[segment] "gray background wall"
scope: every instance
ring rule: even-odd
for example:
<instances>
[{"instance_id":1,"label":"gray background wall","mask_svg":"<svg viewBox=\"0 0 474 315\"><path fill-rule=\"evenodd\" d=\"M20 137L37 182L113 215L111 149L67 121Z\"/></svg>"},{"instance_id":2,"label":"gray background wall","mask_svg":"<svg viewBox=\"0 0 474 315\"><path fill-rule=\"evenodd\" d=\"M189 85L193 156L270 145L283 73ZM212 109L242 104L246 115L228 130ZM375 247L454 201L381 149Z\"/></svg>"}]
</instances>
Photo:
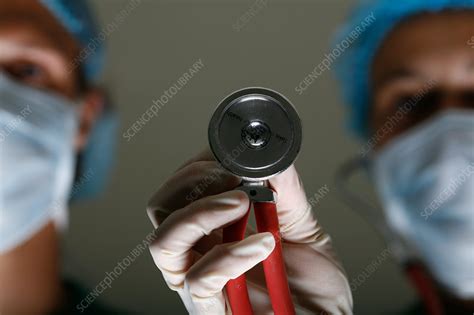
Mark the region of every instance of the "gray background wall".
<instances>
[{"instance_id":1,"label":"gray background wall","mask_svg":"<svg viewBox=\"0 0 474 315\"><path fill-rule=\"evenodd\" d=\"M108 37L108 64L104 78L120 112L121 134L200 57L205 67L160 110L159 114L128 142L120 136L117 165L108 191L100 199L72 206L71 227L65 238L65 256L67 273L93 288L153 229L145 213L146 202L162 181L172 174L175 168L206 145L206 129L209 118L220 99L235 89L247 86L266 86L281 92L293 101L303 120L305 136L301 154L297 162L308 195L312 195L326 183L331 190L315 209L318 218L329 233L352 281L383 252L385 245L371 227L339 199L333 185L333 172L346 159L356 154L360 146L344 130L344 107L331 71L326 72L301 96L294 91L295 86L321 61L328 48L331 35L346 14L351 2L339 0L312 1L272 0L239 32L231 27L255 2L245 0L209 1L171 1L143 0ZM159 314L185 314L184 309L176 294L167 289L149 254L145 251L101 296L107 303L139 312ZM392 259L387 259L353 292L356 314L384 314L414 300L414 294ZM119 0L94 0L93 5L104 28L130 2ZM366 196L371 196L370 185L362 178L357 178L352 186Z\"/></svg>"}]
</instances>

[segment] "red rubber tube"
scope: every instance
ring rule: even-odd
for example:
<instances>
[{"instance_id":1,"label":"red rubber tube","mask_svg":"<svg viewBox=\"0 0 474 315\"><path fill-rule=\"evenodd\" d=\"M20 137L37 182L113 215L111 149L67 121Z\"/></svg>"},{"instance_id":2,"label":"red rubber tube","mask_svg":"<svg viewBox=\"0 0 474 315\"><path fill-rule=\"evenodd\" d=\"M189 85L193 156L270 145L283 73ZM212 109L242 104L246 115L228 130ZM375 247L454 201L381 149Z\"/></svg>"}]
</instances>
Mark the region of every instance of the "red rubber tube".
<instances>
[{"instance_id":1,"label":"red rubber tube","mask_svg":"<svg viewBox=\"0 0 474 315\"><path fill-rule=\"evenodd\" d=\"M225 288L232 312L235 315L253 315L253 312L248 293L245 274L243 274L235 279L228 281ZM238 241L244 239L247 222L250 211L250 206L247 214L238 221L223 229L223 242L226 243Z\"/></svg>"},{"instance_id":2,"label":"red rubber tube","mask_svg":"<svg viewBox=\"0 0 474 315\"><path fill-rule=\"evenodd\" d=\"M254 209L258 232L271 232L275 239L276 244L273 251L263 262L263 266L265 275L266 283L274 313L276 315L295 315L295 310L289 288L282 252L281 238L279 230L279 225L276 207L275 203L265 202L254 203Z\"/></svg>"},{"instance_id":3,"label":"red rubber tube","mask_svg":"<svg viewBox=\"0 0 474 315\"><path fill-rule=\"evenodd\" d=\"M443 315L444 313L441 301L439 295L433 282L428 275L421 265L417 263L407 263L405 266L405 270L409 278L414 286L417 290L423 302L427 314L432 315Z\"/></svg>"}]
</instances>

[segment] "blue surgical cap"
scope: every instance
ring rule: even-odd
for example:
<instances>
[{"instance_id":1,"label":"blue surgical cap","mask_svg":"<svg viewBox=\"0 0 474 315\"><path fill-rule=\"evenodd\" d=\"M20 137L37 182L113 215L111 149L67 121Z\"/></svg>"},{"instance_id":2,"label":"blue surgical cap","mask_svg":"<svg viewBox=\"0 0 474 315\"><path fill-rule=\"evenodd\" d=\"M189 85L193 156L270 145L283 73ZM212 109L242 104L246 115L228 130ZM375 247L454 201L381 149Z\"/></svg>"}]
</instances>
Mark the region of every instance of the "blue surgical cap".
<instances>
[{"instance_id":1,"label":"blue surgical cap","mask_svg":"<svg viewBox=\"0 0 474 315\"><path fill-rule=\"evenodd\" d=\"M79 43L81 47L80 55L73 61L73 65L77 65L81 64L86 80L91 81L96 80L102 70L104 63L104 42L105 36L98 31L98 28L91 11L85 0L39 0L76 39Z\"/></svg>"},{"instance_id":2,"label":"blue surgical cap","mask_svg":"<svg viewBox=\"0 0 474 315\"><path fill-rule=\"evenodd\" d=\"M369 134L368 120L370 101L370 72L373 59L379 47L389 32L399 23L406 18L422 12L437 12L448 9L474 9L474 0L366 0L359 3L337 34L335 40L335 44L340 44L344 39L351 38L351 33L369 16L373 15L374 19L370 23L364 22L367 26L344 52L340 56L335 65L336 75L341 84L344 98L350 110L349 118L350 128L358 135L366 138Z\"/></svg>"}]
</instances>

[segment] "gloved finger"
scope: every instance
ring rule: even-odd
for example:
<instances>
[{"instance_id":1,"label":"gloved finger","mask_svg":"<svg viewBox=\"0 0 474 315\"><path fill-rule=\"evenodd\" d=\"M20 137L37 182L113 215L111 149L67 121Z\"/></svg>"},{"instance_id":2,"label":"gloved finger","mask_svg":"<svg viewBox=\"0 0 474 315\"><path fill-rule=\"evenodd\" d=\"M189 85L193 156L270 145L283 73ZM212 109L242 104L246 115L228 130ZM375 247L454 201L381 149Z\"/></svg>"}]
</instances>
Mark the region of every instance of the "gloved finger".
<instances>
[{"instance_id":1,"label":"gloved finger","mask_svg":"<svg viewBox=\"0 0 474 315\"><path fill-rule=\"evenodd\" d=\"M171 289L176 290L183 287L185 274L194 261L194 256L192 250L196 243L203 237L210 234L214 230L222 227L236 221L243 216L248 211L249 201L246 194L240 191L231 191L220 194L204 198L192 203L183 209L176 211L165 220L158 228L155 232L155 239L150 246L150 250L155 263L162 272L165 279Z\"/></svg>"},{"instance_id":2,"label":"gloved finger","mask_svg":"<svg viewBox=\"0 0 474 315\"><path fill-rule=\"evenodd\" d=\"M188 160L184 163L177 169L179 170L195 162L202 161L216 161L214 156L208 147L207 147L201 151L196 155Z\"/></svg>"},{"instance_id":3,"label":"gloved finger","mask_svg":"<svg viewBox=\"0 0 474 315\"><path fill-rule=\"evenodd\" d=\"M190 268L186 276L185 283L185 288L189 293L195 309L197 310L197 314L225 314L225 302L223 292L224 285L231 279L235 279L265 259L272 251L275 246L275 241L271 233L266 232L250 236L242 241L232 243L217 245Z\"/></svg>"},{"instance_id":4,"label":"gloved finger","mask_svg":"<svg viewBox=\"0 0 474 315\"><path fill-rule=\"evenodd\" d=\"M303 185L293 164L282 173L269 179L270 187L274 189L277 195L277 208L280 226L280 231L283 239L289 241L299 243L306 243L313 242L321 237L323 233L312 213L311 206L307 200Z\"/></svg>"},{"instance_id":5,"label":"gloved finger","mask_svg":"<svg viewBox=\"0 0 474 315\"><path fill-rule=\"evenodd\" d=\"M351 314L352 304L352 298L349 284L341 264L335 257L332 248L329 243L317 248L313 248L304 244L285 243L283 253L285 260L289 284L297 304L308 310L312 310L315 314L317 309L319 314Z\"/></svg>"},{"instance_id":6,"label":"gloved finger","mask_svg":"<svg viewBox=\"0 0 474 315\"><path fill-rule=\"evenodd\" d=\"M241 180L225 170L214 161L196 161L182 168L164 183L160 187L150 200L147 207L148 214L155 228L171 213L186 206L195 200L208 196L231 190L238 186Z\"/></svg>"}]
</instances>

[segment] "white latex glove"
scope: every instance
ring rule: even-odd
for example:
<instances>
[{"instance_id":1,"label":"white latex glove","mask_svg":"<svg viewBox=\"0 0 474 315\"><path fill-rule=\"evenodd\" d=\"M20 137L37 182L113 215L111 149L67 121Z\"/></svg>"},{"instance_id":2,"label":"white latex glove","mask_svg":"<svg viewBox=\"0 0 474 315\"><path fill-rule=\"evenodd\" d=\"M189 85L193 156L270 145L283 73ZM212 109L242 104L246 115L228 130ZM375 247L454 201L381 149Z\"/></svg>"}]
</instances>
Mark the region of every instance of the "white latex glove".
<instances>
[{"instance_id":1,"label":"white latex glove","mask_svg":"<svg viewBox=\"0 0 474 315\"><path fill-rule=\"evenodd\" d=\"M275 244L271 233L254 233L250 227L246 230L250 236L239 242L222 244L222 228L236 221L247 212L249 201L245 193L233 189L240 184L240 179L223 170L213 158L211 153L207 150L189 161L161 186L150 200L147 211L156 229L156 239L149 247L155 263L162 273L169 287L178 292L190 314L231 314L230 307L226 305L224 288L227 281L247 272L249 294L255 314L273 314L265 285L263 270L260 264L273 250ZM347 279L332 249L330 237L323 231L316 221L295 168L291 166L288 170L269 180L270 186L277 192L277 206L286 268L295 306L314 314L352 314L352 298Z\"/></svg>"}]
</instances>

